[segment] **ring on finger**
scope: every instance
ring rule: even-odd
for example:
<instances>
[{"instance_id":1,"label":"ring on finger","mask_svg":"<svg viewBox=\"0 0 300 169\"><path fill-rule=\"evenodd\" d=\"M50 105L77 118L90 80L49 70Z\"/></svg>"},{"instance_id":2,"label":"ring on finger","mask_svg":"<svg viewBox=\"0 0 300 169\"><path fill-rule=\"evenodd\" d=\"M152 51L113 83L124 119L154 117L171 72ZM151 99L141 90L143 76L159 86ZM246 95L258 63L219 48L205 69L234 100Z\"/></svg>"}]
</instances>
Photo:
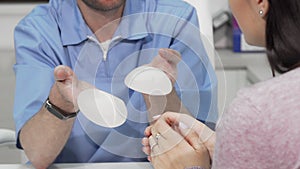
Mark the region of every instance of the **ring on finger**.
<instances>
[{"instance_id":1,"label":"ring on finger","mask_svg":"<svg viewBox=\"0 0 300 169\"><path fill-rule=\"evenodd\" d=\"M158 140L161 136L161 134L160 133L156 133L155 136L156 141L158 144Z\"/></svg>"},{"instance_id":2,"label":"ring on finger","mask_svg":"<svg viewBox=\"0 0 300 169\"><path fill-rule=\"evenodd\" d=\"M158 143L155 138L155 137L151 135L149 138L149 144L151 149L156 145L158 145Z\"/></svg>"}]
</instances>

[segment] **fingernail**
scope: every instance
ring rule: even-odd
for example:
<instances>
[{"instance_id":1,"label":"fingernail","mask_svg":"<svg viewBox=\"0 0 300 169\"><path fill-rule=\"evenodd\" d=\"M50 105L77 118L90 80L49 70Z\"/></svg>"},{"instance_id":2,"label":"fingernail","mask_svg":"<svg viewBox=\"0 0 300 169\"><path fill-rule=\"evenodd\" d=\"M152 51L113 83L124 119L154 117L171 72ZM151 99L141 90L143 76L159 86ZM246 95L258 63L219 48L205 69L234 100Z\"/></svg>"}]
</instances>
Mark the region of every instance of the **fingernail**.
<instances>
[{"instance_id":1,"label":"fingernail","mask_svg":"<svg viewBox=\"0 0 300 169\"><path fill-rule=\"evenodd\" d=\"M142 145L146 146L144 143L144 141L145 143L148 138L144 137L141 142Z\"/></svg>"},{"instance_id":2,"label":"fingernail","mask_svg":"<svg viewBox=\"0 0 300 169\"><path fill-rule=\"evenodd\" d=\"M159 51L162 55L166 55L167 54L167 50L163 48L159 49Z\"/></svg>"},{"instance_id":3,"label":"fingernail","mask_svg":"<svg viewBox=\"0 0 300 169\"><path fill-rule=\"evenodd\" d=\"M179 125L178 125L180 129L188 129L188 126L182 122L179 122Z\"/></svg>"},{"instance_id":4,"label":"fingernail","mask_svg":"<svg viewBox=\"0 0 300 169\"><path fill-rule=\"evenodd\" d=\"M162 52L166 50L164 48L160 48L160 49L158 50Z\"/></svg>"},{"instance_id":5,"label":"fingernail","mask_svg":"<svg viewBox=\"0 0 300 169\"><path fill-rule=\"evenodd\" d=\"M160 118L162 116L160 115L156 115L152 117L154 121L155 120L156 120Z\"/></svg>"}]
</instances>

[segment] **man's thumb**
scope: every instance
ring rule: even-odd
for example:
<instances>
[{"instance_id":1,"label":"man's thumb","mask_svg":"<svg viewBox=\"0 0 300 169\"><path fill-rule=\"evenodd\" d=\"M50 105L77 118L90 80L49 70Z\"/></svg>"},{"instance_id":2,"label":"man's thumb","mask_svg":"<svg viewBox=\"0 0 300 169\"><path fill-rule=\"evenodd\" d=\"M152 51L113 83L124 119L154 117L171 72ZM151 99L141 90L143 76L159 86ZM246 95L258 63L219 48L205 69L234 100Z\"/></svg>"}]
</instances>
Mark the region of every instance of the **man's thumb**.
<instances>
[{"instance_id":1,"label":"man's thumb","mask_svg":"<svg viewBox=\"0 0 300 169\"><path fill-rule=\"evenodd\" d=\"M72 79L72 76L73 72L68 66L60 65L56 67L55 66L54 72L54 76L56 81L64 81L70 79Z\"/></svg>"},{"instance_id":2,"label":"man's thumb","mask_svg":"<svg viewBox=\"0 0 300 169\"><path fill-rule=\"evenodd\" d=\"M171 63L176 65L177 64L181 61L181 57L180 53L172 49L164 48L160 49L159 52L160 56L167 60L168 62L172 62Z\"/></svg>"}]
</instances>

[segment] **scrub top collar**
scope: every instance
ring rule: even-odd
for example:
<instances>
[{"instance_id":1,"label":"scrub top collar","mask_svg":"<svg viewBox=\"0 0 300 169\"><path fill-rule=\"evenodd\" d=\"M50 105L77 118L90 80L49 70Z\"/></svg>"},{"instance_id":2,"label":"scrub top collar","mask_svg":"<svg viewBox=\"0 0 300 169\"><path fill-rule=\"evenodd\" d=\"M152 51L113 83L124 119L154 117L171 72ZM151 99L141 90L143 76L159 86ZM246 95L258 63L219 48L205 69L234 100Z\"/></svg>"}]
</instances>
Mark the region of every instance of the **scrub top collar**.
<instances>
[{"instance_id":1,"label":"scrub top collar","mask_svg":"<svg viewBox=\"0 0 300 169\"><path fill-rule=\"evenodd\" d=\"M77 5L77 0L63 0L65 1L61 1L61 7L60 7L58 12L60 13L59 20L59 24L61 32L61 37L63 46L74 45L78 44L86 40L88 35L92 34L91 30L88 27L85 22Z\"/></svg>"},{"instance_id":2,"label":"scrub top collar","mask_svg":"<svg viewBox=\"0 0 300 169\"><path fill-rule=\"evenodd\" d=\"M82 16L76 0L63 0L61 5L60 12L61 14L59 22L61 33L62 42L64 46L75 45L80 43L88 39L87 36L93 36L93 32L91 30L87 25L84 20ZM142 39L149 36L148 31L146 25L145 15L140 13L144 13L145 4L145 0L126 0L125 6L122 19L113 37L121 37L121 39L136 40ZM152 12L151 10L147 12Z\"/></svg>"}]
</instances>

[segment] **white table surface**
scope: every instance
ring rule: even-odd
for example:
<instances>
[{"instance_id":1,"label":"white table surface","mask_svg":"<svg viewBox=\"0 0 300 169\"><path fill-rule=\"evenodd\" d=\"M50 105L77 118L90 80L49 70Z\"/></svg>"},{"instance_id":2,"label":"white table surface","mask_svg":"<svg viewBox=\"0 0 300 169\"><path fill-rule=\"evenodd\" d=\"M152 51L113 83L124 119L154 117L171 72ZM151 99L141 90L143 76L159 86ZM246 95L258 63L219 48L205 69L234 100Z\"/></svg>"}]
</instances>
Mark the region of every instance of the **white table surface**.
<instances>
[{"instance_id":1,"label":"white table surface","mask_svg":"<svg viewBox=\"0 0 300 169\"><path fill-rule=\"evenodd\" d=\"M150 163L146 162L141 162L139 163L79 163L59 164L55 164L48 168L51 169L153 169L153 168ZM33 169L35 168L30 165L14 164L0 164L0 169Z\"/></svg>"}]
</instances>

